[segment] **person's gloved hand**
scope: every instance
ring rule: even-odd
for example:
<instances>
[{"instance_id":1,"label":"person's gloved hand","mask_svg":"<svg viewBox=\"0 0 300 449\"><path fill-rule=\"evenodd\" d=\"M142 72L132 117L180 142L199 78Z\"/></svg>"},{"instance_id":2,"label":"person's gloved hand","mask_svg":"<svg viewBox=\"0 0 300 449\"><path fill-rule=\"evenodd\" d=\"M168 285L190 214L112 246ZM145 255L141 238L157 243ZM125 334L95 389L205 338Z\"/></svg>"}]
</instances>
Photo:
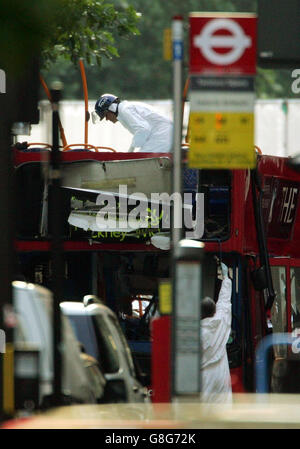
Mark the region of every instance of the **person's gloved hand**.
<instances>
[{"instance_id":1,"label":"person's gloved hand","mask_svg":"<svg viewBox=\"0 0 300 449\"><path fill-rule=\"evenodd\" d=\"M221 263L221 267L223 278L228 278L228 267L223 263Z\"/></svg>"}]
</instances>

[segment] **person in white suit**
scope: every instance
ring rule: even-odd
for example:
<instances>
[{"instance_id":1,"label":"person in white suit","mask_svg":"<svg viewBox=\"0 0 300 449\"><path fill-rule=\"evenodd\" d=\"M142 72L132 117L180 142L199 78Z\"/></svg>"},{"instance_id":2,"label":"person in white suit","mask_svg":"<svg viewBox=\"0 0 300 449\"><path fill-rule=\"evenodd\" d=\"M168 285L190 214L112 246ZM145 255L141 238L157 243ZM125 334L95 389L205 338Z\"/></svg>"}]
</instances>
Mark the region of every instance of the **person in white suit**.
<instances>
[{"instance_id":1,"label":"person in white suit","mask_svg":"<svg viewBox=\"0 0 300 449\"><path fill-rule=\"evenodd\" d=\"M228 276L228 267L222 263L221 265L223 278L221 287L216 304L210 297L204 298L201 303L201 340L202 348L201 371L202 376L201 399L202 402L223 402L228 403L232 402L232 394L231 381L226 346L231 330L231 302L232 284L231 280Z\"/></svg>"},{"instance_id":2,"label":"person in white suit","mask_svg":"<svg viewBox=\"0 0 300 449\"><path fill-rule=\"evenodd\" d=\"M92 114L94 124L98 116L102 120L105 118L113 123L120 122L133 136L133 138L128 152L132 152L137 149L142 152L159 153L170 152L172 147L173 129L173 125L172 121L158 113L150 106L142 102L122 101L117 97L111 94L103 94L97 101L95 105L95 110Z\"/></svg>"}]
</instances>

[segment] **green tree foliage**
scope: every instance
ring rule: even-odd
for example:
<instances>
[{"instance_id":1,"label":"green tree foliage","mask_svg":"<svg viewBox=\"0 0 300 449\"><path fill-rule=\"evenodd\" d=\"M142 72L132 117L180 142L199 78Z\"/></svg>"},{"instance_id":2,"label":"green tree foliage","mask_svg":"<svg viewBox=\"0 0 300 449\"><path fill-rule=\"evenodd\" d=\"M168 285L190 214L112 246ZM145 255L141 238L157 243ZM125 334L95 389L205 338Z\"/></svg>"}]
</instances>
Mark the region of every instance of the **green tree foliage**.
<instances>
[{"instance_id":1,"label":"green tree foliage","mask_svg":"<svg viewBox=\"0 0 300 449\"><path fill-rule=\"evenodd\" d=\"M141 33L129 39L116 38L116 45L120 57L111 59L103 57L101 69L92 60L90 66L86 68L90 98L96 98L103 92L112 92L124 98L155 99L170 98L172 94L172 63L163 59L163 30L171 27L172 17L176 14L180 14L184 17L186 41L185 48L188 49L188 16L191 11L234 11L236 1L232 0L171 0L127 0L130 4L141 16L138 27ZM78 69L74 68L60 57L57 61L45 75L49 82L57 78L64 82L65 88L64 98L82 98L82 90L80 84L80 78ZM255 0L242 0L243 6L238 9L241 11L253 11L255 7ZM187 76L188 55L186 50L185 55L185 76ZM82 39L84 39L84 33L81 33Z\"/></svg>"},{"instance_id":2,"label":"green tree foliage","mask_svg":"<svg viewBox=\"0 0 300 449\"><path fill-rule=\"evenodd\" d=\"M163 33L166 28L170 28L173 16L179 14L184 17L185 42L184 79L188 74L188 13L197 11L256 12L257 0L127 0L130 4L141 16L138 26L140 34L135 34L129 39L124 39L122 35L115 37L115 45L118 49L119 57L107 58L102 58L100 68L93 59L90 65L86 67L90 99L95 99L103 92L111 92L123 98L134 99L164 99L172 97L172 62L163 60ZM290 88L292 81L290 70L264 70L259 67L256 82L257 97L263 98L295 97ZM64 97L83 99L79 70L66 61L60 58L45 75L48 80L59 79L64 82L65 88ZM84 27L78 34L78 41L85 38ZM118 1L114 0L115 5L121 5ZM113 55L103 52L106 57Z\"/></svg>"},{"instance_id":3,"label":"green tree foliage","mask_svg":"<svg viewBox=\"0 0 300 449\"><path fill-rule=\"evenodd\" d=\"M109 58L119 55L116 46L116 38L123 39L131 35L140 34L137 28L138 16L133 7L122 1L117 7L106 0L60 0L59 6L51 23L52 24L48 39L42 53L42 60L47 64L56 62L59 57L63 57L70 60L75 64L78 62L79 58L83 58L87 64L96 64L100 67L103 55Z\"/></svg>"}]
</instances>

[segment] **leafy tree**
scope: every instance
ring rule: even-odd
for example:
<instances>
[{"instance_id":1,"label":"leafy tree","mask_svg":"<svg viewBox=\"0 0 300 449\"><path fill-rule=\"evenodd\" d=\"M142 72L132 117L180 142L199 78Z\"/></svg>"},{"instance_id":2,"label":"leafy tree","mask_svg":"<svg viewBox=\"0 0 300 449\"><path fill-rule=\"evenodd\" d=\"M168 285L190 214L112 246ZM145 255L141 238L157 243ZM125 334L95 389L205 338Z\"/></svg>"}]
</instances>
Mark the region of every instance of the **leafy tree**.
<instances>
[{"instance_id":1,"label":"leafy tree","mask_svg":"<svg viewBox=\"0 0 300 449\"><path fill-rule=\"evenodd\" d=\"M60 0L58 8L51 23L51 29L49 33L49 37L43 48L42 57L45 64L54 63L60 56L70 60L75 64L78 62L79 58L83 58L88 64L95 63L100 66L103 55L109 58L119 55L115 43L116 36L122 39L131 35L139 34L137 27L138 16L132 6L128 6L126 2L121 2L118 8L104 0Z\"/></svg>"},{"instance_id":2,"label":"leafy tree","mask_svg":"<svg viewBox=\"0 0 300 449\"><path fill-rule=\"evenodd\" d=\"M173 15L181 14L184 18L185 42L184 79L188 76L188 17L190 12L197 11L222 11L257 12L257 0L147 0L128 0L129 5L141 14L138 26L140 34L132 35L131 39L125 39L121 36L115 36L115 45L118 49L119 57L101 59L101 68L93 59L90 66L86 66L89 92L89 97L94 99L104 92L111 92L123 98L134 99L163 99L172 97L172 62L163 60L163 30L171 27ZM296 97L291 90L291 70L266 70L259 68L256 80L256 90L258 98ZM45 74L47 80L59 79L64 82L65 86L64 98L75 98L82 99L82 92L79 69L66 60L60 58ZM78 39L85 35L80 33ZM121 3L114 0L115 5Z\"/></svg>"},{"instance_id":3,"label":"leafy tree","mask_svg":"<svg viewBox=\"0 0 300 449\"><path fill-rule=\"evenodd\" d=\"M163 60L163 31L171 26L173 14L180 14L184 17L186 40L186 48L188 48L188 16L191 11L227 11L235 11L234 1L228 0L187 0L183 2L179 0L166 1L160 0L145 1L141 0L129 0L131 6L142 15L139 23L140 35L134 37L130 40L118 39L117 43L120 57L112 60L103 58L101 70L92 62L91 66L87 68L87 72L90 97L97 98L102 91L111 91L122 97L139 98L169 98L172 94L172 76L171 63ZM61 59L48 71L47 76L50 81L59 77L66 85L65 98L82 98L78 69L75 69ZM243 0L244 10L248 10L250 4L255 4L253 0ZM185 58L185 76L187 76L187 52Z\"/></svg>"}]
</instances>

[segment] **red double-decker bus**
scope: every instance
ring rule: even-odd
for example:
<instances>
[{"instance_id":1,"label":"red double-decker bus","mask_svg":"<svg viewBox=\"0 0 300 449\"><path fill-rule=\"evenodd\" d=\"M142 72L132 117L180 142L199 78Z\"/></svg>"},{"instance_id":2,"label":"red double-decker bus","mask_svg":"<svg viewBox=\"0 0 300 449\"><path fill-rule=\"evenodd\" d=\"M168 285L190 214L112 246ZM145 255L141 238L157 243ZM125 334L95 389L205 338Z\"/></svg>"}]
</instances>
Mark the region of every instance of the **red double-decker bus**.
<instances>
[{"instance_id":1,"label":"red double-decker bus","mask_svg":"<svg viewBox=\"0 0 300 449\"><path fill-rule=\"evenodd\" d=\"M256 170L202 170L190 172L194 178L193 191L203 193L205 214L204 233L201 239L205 244L205 260L202 265L203 277L203 296L217 297L219 286L217 258L229 265L233 283L232 296L232 332L227 344L233 391L255 391L255 351L262 338L272 332L296 332L300 325L298 321L300 310L300 218L299 203L300 174L290 167L286 158L258 155ZM155 401L166 401L170 399L170 316L155 317L149 327L148 319L158 307L158 289L160 280L170 277L169 250L155 247L151 238L154 234L151 229L140 230L134 234L128 233L95 231L91 224L71 224L70 215L84 210L84 217L95 214L95 192L114 188L122 182L135 189L140 175L144 180L144 186L147 190L147 177L154 169L162 178L161 186L168 185L171 166L171 156L164 154L101 152L80 150L63 152L61 160L66 172L72 173L65 183L63 212L65 221L63 240L65 271L65 299L81 300L83 294L96 293L124 320L124 327L145 369L152 370L152 385ZM20 147L14 149L16 182L18 194L16 247L19 257L20 269L27 280L47 285L51 275L49 255L51 232L45 224L47 187L42 168L49 150L35 150ZM299 391L300 383L297 379L297 354L293 354L286 346L275 347L270 356L270 391ZM105 175L100 184L90 183L90 166ZM145 318L145 305L134 315L132 306L134 299L149 306ZM105 176L117 167L121 168L109 177ZM124 167L128 161L132 164L128 171ZM191 185L185 185L185 191L191 191Z\"/></svg>"}]
</instances>

